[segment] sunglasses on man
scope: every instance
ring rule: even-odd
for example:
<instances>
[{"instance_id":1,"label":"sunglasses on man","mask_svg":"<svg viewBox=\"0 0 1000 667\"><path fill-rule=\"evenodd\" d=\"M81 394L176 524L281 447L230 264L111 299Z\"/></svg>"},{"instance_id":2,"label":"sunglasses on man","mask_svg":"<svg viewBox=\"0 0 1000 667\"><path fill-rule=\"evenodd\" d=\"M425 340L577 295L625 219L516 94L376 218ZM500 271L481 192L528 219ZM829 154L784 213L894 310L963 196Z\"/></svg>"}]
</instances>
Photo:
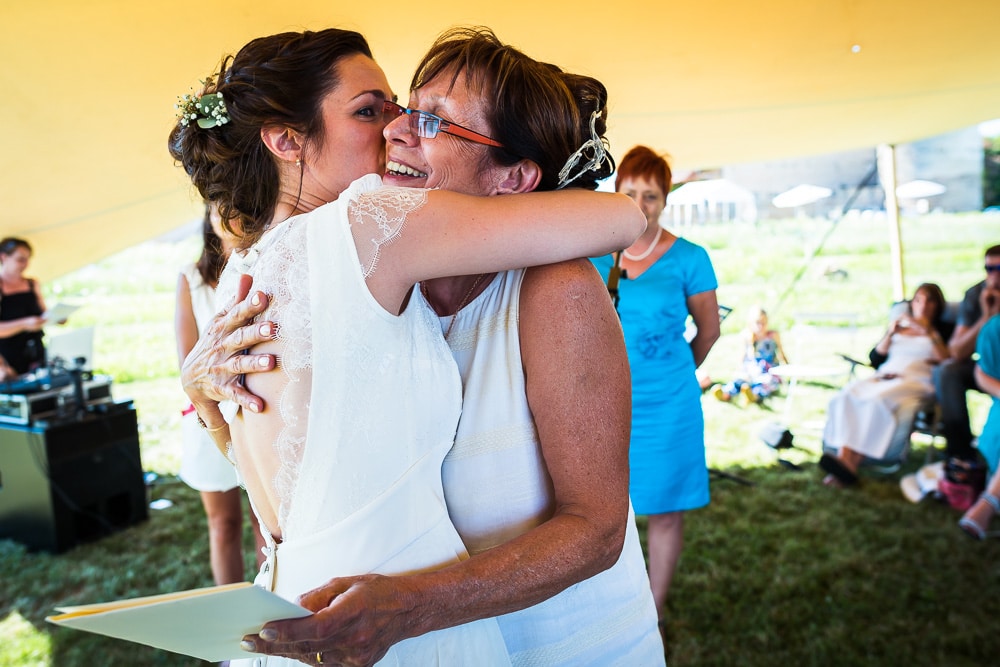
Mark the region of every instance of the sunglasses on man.
<instances>
[{"instance_id":1,"label":"sunglasses on man","mask_svg":"<svg viewBox=\"0 0 1000 667\"><path fill-rule=\"evenodd\" d=\"M407 108L388 100L384 100L383 114L392 120L404 114L408 114L410 131L420 138L427 139L433 139L441 132L477 143L503 148L502 144L487 136L446 120L428 112Z\"/></svg>"}]
</instances>

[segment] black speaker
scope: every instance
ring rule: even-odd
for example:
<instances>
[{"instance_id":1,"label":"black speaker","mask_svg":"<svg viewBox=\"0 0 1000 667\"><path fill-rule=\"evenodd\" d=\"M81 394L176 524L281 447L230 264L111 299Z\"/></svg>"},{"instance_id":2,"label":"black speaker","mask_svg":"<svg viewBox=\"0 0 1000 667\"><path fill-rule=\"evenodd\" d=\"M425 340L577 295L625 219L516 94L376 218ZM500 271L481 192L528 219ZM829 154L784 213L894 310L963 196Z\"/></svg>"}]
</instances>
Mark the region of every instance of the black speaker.
<instances>
[{"instance_id":1,"label":"black speaker","mask_svg":"<svg viewBox=\"0 0 1000 667\"><path fill-rule=\"evenodd\" d=\"M80 543L92 540L132 525L148 517L146 493L140 456L136 413L130 401L101 405L70 420L29 425L0 425L0 537L16 540L32 548L60 553Z\"/></svg>"}]
</instances>

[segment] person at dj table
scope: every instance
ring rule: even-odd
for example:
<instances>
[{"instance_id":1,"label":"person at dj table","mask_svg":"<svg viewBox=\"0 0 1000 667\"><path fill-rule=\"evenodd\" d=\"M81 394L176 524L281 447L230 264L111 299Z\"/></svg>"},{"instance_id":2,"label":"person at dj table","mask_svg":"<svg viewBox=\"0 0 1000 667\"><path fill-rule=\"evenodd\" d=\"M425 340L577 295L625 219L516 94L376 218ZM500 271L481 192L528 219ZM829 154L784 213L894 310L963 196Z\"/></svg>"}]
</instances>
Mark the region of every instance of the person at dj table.
<instances>
[{"instance_id":1,"label":"person at dj table","mask_svg":"<svg viewBox=\"0 0 1000 667\"><path fill-rule=\"evenodd\" d=\"M45 349L42 341L46 307L39 281L24 275L32 254L32 249L27 241L12 236L0 240L0 355L17 374L23 374L45 364Z\"/></svg>"}]
</instances>

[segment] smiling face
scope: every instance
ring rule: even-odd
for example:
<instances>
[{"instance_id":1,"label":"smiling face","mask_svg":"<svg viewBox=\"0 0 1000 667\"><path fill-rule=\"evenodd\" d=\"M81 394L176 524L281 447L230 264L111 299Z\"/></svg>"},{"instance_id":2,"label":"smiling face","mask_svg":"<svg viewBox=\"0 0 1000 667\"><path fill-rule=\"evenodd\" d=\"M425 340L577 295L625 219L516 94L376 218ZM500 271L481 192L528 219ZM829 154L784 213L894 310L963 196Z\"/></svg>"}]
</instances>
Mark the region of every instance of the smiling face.
<instances>
[{"instance_id":1,"label":"smiling face","mask_svg":"<svg viewBox=\"0 0 1000 667\"><path fill-rule=\"evenodd\" d=\"M382 110L383 102L392 96L385 74L373 60L360 53L341 59L336 66L340 80L339 85L326 95L322 103L323 129L321 135L307 140L303 153L304 173L303 190L325 202L334 201L355 179L370 173L382 174L385 164L384 122Z\"/></svg>"},{"instance_id":2,"label":"smiling face","mask_svg":"<svg viewBox=\"0 0 1000 667\"><path fill-rule=\"evenodd\" d=\"M490 158L487 146L442 132L432 139L422 139L410 130L410 116L403 114L384 127L387 141L387 170L384 180L387 185L410 187L437 188L474 195L496 194L497 173L498 167ZM464 74L460 74L451 88L451 72L447 70L420 88L411 92L408 106L412 109L420 109L487 136L492 134L486 122L483 97L467 87Z\"/></svg>"},{"instance_id":3,"label":"smiling face","mask_svg":"<svg viewBox=\"0 0 1000 667\"><path fill-rule=\"evenodd\" d=\"M634 200L643 212L647 221L648 229L656 229L665 206L665 193L655 181L648 178L636 176L630 176L622 179L617 188L619 193L624 193Z\"/></svg>"}]
</instances>

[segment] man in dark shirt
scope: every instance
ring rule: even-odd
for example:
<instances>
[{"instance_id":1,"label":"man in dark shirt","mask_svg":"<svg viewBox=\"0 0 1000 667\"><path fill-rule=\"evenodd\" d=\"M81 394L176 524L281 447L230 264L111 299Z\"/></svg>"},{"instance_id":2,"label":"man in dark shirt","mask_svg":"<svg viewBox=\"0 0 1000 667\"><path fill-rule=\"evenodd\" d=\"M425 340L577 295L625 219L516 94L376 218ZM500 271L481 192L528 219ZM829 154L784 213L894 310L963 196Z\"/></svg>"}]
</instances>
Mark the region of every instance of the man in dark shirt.
<instances>
[{"instance_id":1,"label":"man in dark shirt","mask_svg":"<svg viewBox=\"0 0 1000 667\"><path fill-rule=\"evenodd\" d=\"M942 432L947 441L948 455L967 460L975 459L976 454L971 445L972 437L966 393L969 389L979 390L974 379L974 366L973 355L980 330L991 317L1000 313L1000 245L995 245L985 251L986 279L968 289L961 304L955 329L949 340L950 359L936 368L934 375L937 398L941 408Z\"/></svg>"}]
</instances>

